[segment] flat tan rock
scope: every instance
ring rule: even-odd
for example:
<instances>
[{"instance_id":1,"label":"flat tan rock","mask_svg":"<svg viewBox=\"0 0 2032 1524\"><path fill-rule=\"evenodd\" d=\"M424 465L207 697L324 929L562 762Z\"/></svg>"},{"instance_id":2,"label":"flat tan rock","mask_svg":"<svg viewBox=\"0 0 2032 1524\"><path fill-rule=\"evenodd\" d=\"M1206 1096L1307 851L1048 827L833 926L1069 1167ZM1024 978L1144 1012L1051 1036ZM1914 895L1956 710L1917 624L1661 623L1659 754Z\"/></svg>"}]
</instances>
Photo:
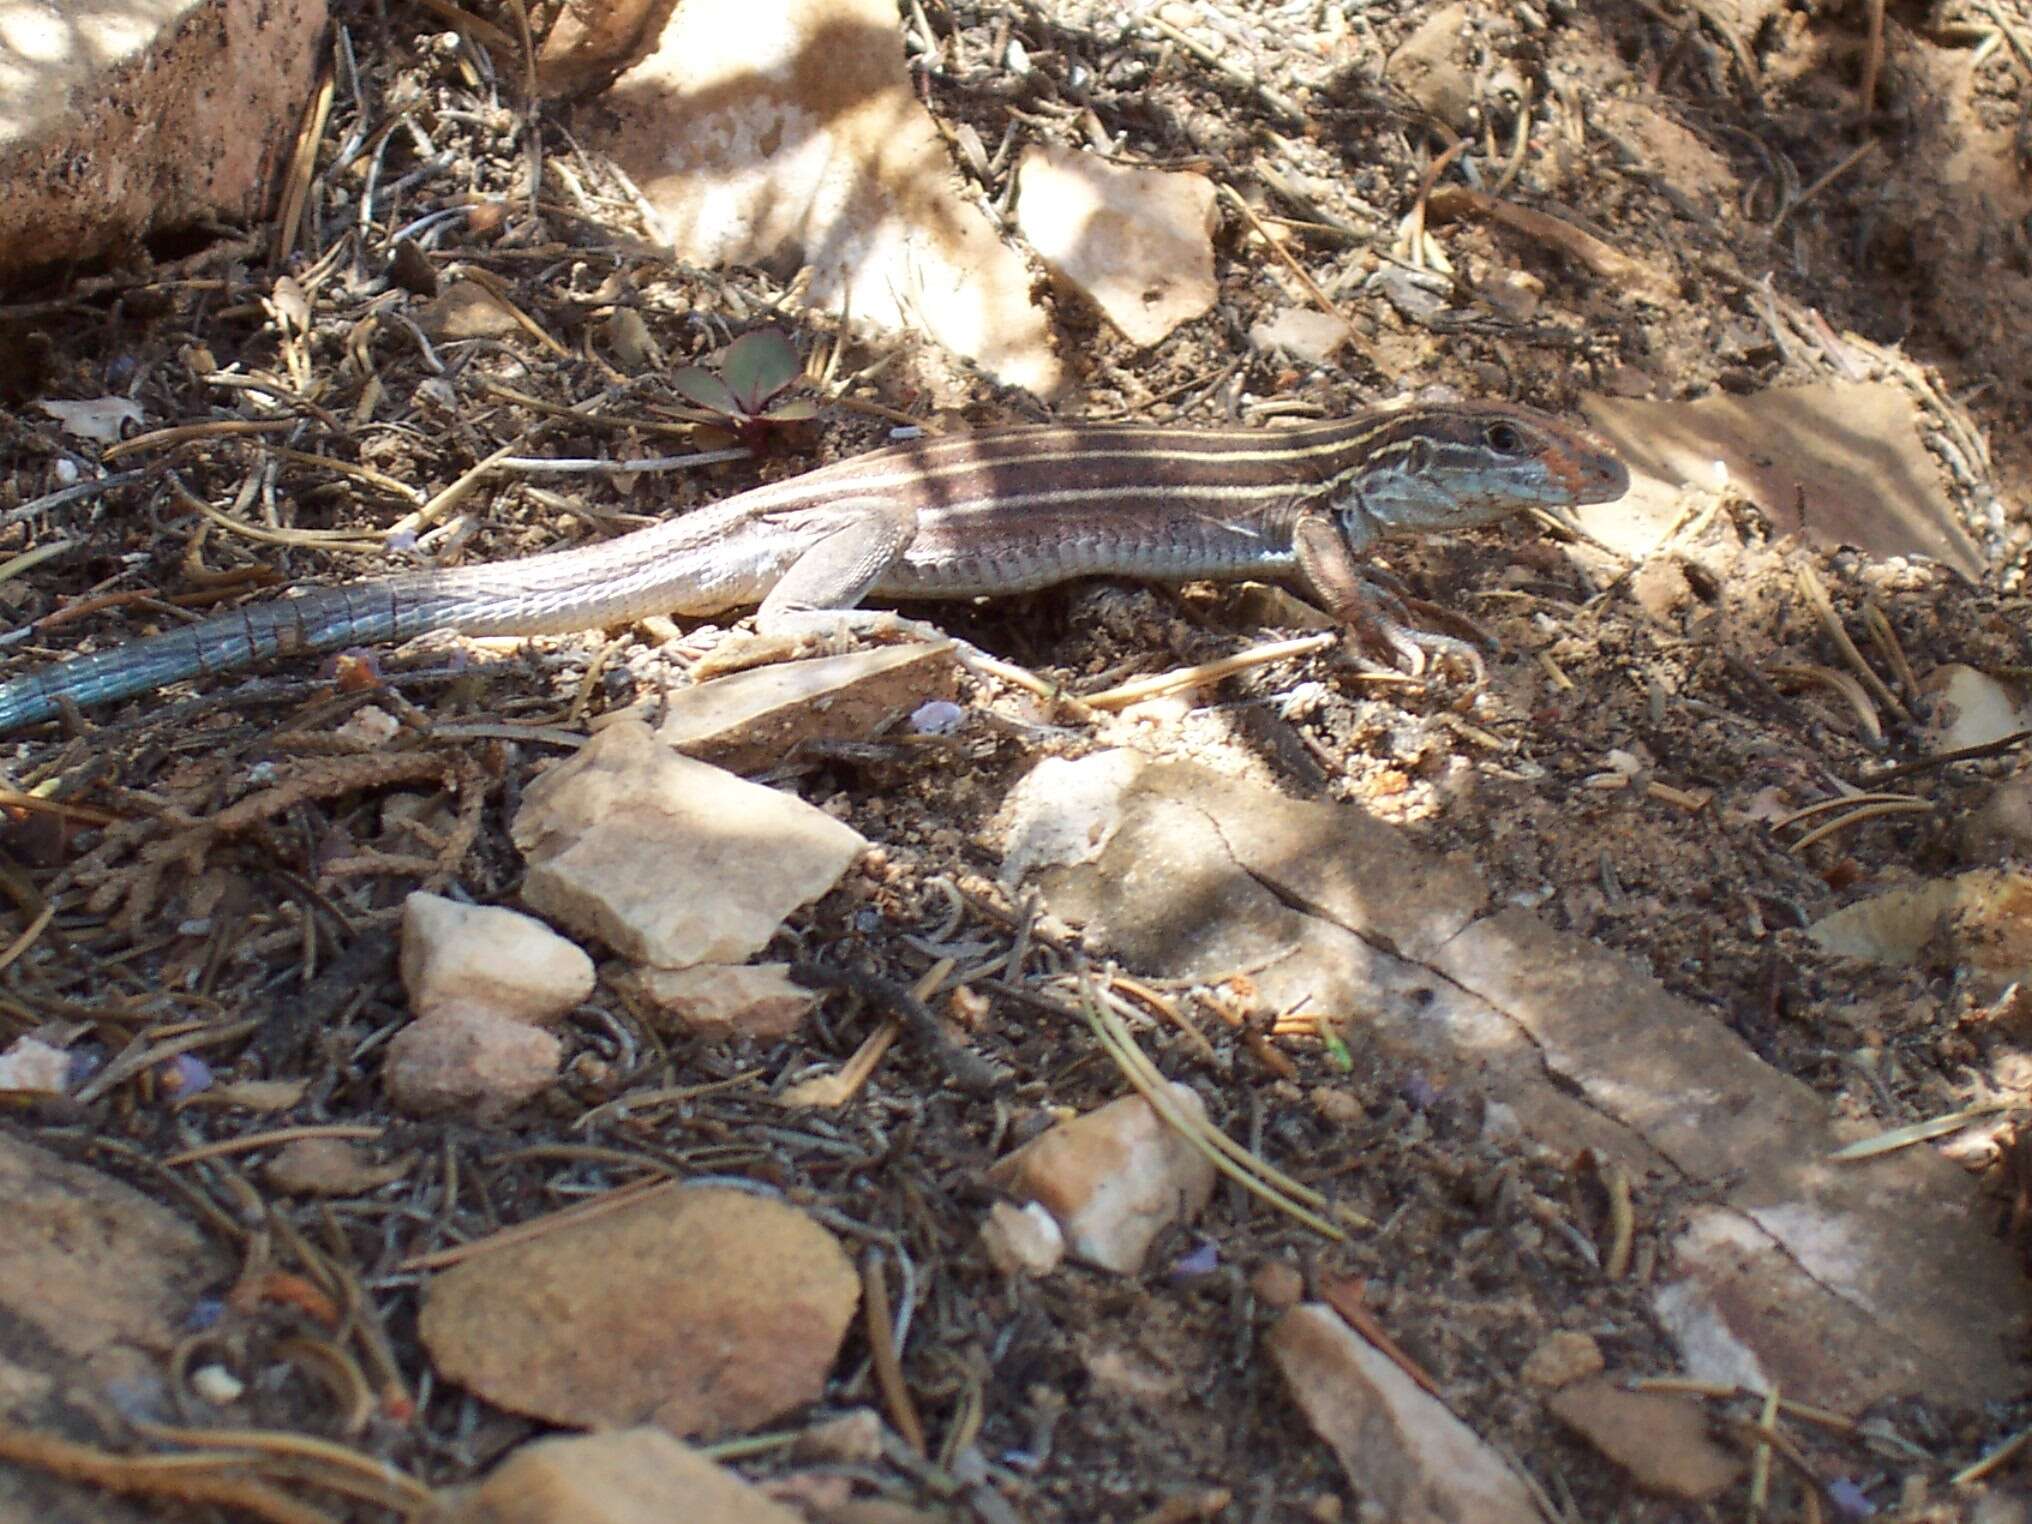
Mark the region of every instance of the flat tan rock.
<instances>
[{"instance_id":1,"label":"flat tan rock","mask_svg":"<svg viewBox=\"0 0 2032 1524\"><path fill-rule=\"evenodd\" d=\"M669 1524L680 1519L686 1524L802 1524L802 1515L774 1501L738 1475L658 1428L636 1427L597 1434L543 1439L522 1445L497 1466L454 1514L453 1524Z\"/></svg>"},{"instance_id":2,"label":"flat tan rock","mask_svg":"<svg viewBox=\"0 0 2032 1524\"><path fill-rule=\"evenodd\" d=\"M1519 1371L1520 1378L1528 1385L1553 1391L1599 1373L1605 1368L1605 1359L1595 1339L1580 1331L1562 1330L1549 1335L1528 1357Z\"/></svg>"},{"instance_id":3,"label":"flat tan rock","mask_svg":"<svg viewBox=\"0 0 2032 1524\"><path fill-rule=\"evenodd\" d=\"M364 1150L341 1138L299 1138L285 1145L264 1167L263 1176L272 1187L292 1195L339 1197L365 1193L404 1177L412 1167L409 1160L380 1164Z\"/></svg>"},{"instance_id":4,"label":"flat tan rock","mask_svg":"<svg viewBox=\"0 0 2032 1524\"><path fill-rule=\"evenodd\" d=\"M296 137L326 19L325 0L0 0L0 279L60 260L85 260L142 235L212 220L251 222L265 214Z\"/></svg>"},{"instance_id":5,"label":"flat tan rock","mask_svg":"<svg viewBox=\"0 0 2032 1524\"><path fill-rule=\"evenodd\" d=\"M578 127L588 145L611 154L641 189L662 223L676 258L699 265L763 264L789 275L802 267L810 271L805 302L888 330L922 333L1006 383L1048 398L1063 382L1044 318L1030 300L1031 269L974 204L955 192L952 161L931 117L910 89L897 9L883 0L686 0L663 29L652 52L582 112Z\"/></svg>"},{"instance_id":6,"label":"flat tan rock","mask_svg":"<svg viewBox=\"0 0 2032 1524\"><path fill-rule=\"evenodd\" d=\"M1314 1430L1330 1446L1365 1505L1374 1507L1377 1517L1418 1524L1541 1524L1541 1516L1525 1483L1462 1422L1324 1304L1299 1305L1283 1315L1264 1338L1264 1347Z\"/></svg>"},{"instance_id":7,"label":"flat tan rock","mask_svg":"<svg viewBox=\"0 0 2032 1524\"><path fill-rule=\"evenodd\" d=\"M859 1299L859 1279L833 1236L802 1213L779 1202L723 1188L679 1188L588 1221L485 1253L436 1276L427 1287L419 1333L443 1375L502 1407L562 1425L584 1427L653 1424L673 1434L717 1436L762 1424L819 1396Z\"/></svg>"},{"instance_id":8,"label":"flat tan rock","mask_svg":"<svg viewBox=\"0 0 2032 1524\"><path fill-rule=\"evenodd\" d=\"M1050 144L1026 147L1018 162L1017 228L1060 283L1093 304L1107 322L1138 347L1157 344L1180 325L1209 312L1218 294L1213 262L1216 192L1204 176L1114 164L1094 154Z\"/></svg>"},{"instance_id":9,"label":"flat tan rock","mask_svg":"<svg viewBox=\"0 0 2032 1524\"><path fill-rule=\"evenodd\" d=\"M883 723L931 698L949 698L955 690L958 667L951 645L913 644L772 664L669 692L656 737L679 752L740 772L778 764L800 744L816 740L864 740Z\"/></svg>"},{"instance_id":10,"label":"flat tan rock","mask_svg":"<svg viewBox=\"0 0 2032 1524\"><path fill-rule=\"evenodd\" d=\"M1706 1418L1698 1403L1677 1395L1623 1390L1613 1377L1597 1376L1566 1387L1545 1399L1551 1412L1624 1470L1645 1491L1689 1502L1714 1498L1733 1484L1745 1469L1741 1458L1709 1437Z\"/></svg>"},{"instance_id":11,"label":"flat tan rock","mask_svg":"<svg viewBox=\"0 0 2032 1524\"><path fill-rule=\"evenodd\" d=\"M1046 909L1085 928L1141 974L1202 979L1247 966L1264 1006L1363 1021L1452 1083L1505 1106L1531 1138L1563 1152L1586 1148L1689 1205L1661 1227L1671 1251L1652 1298L1691 1375L1783 1390L1824 1405L1852 1408L1907 1391L1989 1401L2020 1389L2025 1374L1995 1330L2032 1301L2006 1247L1989 1234L1976 1183L1944 1158L1920 1148L1853 1166L1828 1161L1842 1142L1824 1103L1802 1084L1773 1070L1710 1013L1668 994L1632 963L1518 908L1491 910L1481 880L1465 865L1442 862L1357 807L1296 801L1183 764L1155 764L1121 752L1039 764L1006 806L1006 869L1042 891Z\"/></svg>"},{"instance_id":12,"label":"flat tan rock","mask_svg":"<svg viewBox=\"0 0 2032 1524\"><path fill-rule=\"evenodd\" d=\"M1713 487L1715 462L1722 462L1730 483L1752 500L1780 533L1798 533L1817 546L1854 545L1875 557L1925 555L1972 577L1982 576L1984 560L1942 491L1941 471L1919 437L1911 395L1895 384L1842 382L1772 390L1750 395L1717 394L1691 402L1664 402L1591 395L1582 400L1588 418L1636 474L1673 484ZM1592 531L1616 518L1624 504L1581 509L1580 519Z\"/></svg>"},{"instance_id":13,"label":"flat tan rock","mask_svg":"<svg viewBox=\"0 0 2032 1524\"><path fill-rule=\"evenodd\" d=\"M1340 316L1306 307L1285 308L1271 318L1257 323L1250 328L1250 342L1255 348L1288 353L1306 363L1328 365L1353 336L1352 326Z\"/></svg>"},{"instance_id":14,"label":"flat tan rock","mask_svg":"<svg viewBox=\"0 0 2032 1524\"><path fill-rule=\"evenodd\" d=\"M766 944L789 913L832 888L867 845L859 833L790 794L747 782L721 769L680 755L654 738L647 726L631 719L603 729L572 759L546 773L528 788L510 832L530 863L521 896L528 905L581 935L597 937L628 958L668 969L703 963L740 964Z\"/></svg>"}]
</instances>

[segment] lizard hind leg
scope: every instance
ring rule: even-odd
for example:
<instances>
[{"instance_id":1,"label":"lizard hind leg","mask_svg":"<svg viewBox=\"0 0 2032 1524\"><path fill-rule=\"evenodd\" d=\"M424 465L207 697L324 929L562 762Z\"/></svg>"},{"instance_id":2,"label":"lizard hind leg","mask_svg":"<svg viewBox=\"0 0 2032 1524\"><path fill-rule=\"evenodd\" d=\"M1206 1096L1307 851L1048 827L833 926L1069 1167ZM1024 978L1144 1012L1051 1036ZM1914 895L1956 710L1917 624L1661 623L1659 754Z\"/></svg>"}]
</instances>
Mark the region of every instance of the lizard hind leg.
<instances>
[{"instance_id":1,"label":"lizard hind leg","mask_svg":"<svg viewBox=\"0 0 2032 1524\"><path fill-rule=\"evenodd\" d=\"M887 611L859 609L859 601L907 551L918 527L913 509L873 503L855 509L845 523L805 549L779 579L758 608L754 635L723 640L693 671L699 680L745 668L811 654L834 654L846 648L855 637L907 637L941 641L938 630Z\"/></svg>"}]
</instances>

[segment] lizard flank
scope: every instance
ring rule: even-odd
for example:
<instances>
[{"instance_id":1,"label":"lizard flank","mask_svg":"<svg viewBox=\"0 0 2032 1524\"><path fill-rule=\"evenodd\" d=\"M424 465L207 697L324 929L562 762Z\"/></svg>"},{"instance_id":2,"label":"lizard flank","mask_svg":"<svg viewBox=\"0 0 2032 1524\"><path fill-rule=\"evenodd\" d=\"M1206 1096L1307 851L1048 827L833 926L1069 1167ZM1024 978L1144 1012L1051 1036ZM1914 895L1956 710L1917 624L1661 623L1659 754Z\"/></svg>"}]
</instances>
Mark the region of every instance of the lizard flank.
<instances>
[{"instance_id":1,"label":"lizard flank","mask_svg":"<svg viewBox=\"0 0 2032 1524\"><path fill-rule=\"evenodd\" d=\"M1429 651L1459 651L1462 642L1405 628L1363 576L1358 558L1379 539L1487 525L1525 509L1611 501L1628 490L1627 469L1594 438L1530 409L1494 404L1423 404L1279 430L1203 430L1111 425L1035 426L912 440L767 485L615 540L487 566L421 571L309 591L39 669L0 685L0 733L58 716L64 704L105 704L192 677L238 671L267 658L412 638L435 631L507 635L569 632L661 613L704 615L756 604L764 634L870 623L861 599L954 598L1020 592L1092 575L1156 579L1287 579L1417 670Z\"/></svg>"}]
</instances>

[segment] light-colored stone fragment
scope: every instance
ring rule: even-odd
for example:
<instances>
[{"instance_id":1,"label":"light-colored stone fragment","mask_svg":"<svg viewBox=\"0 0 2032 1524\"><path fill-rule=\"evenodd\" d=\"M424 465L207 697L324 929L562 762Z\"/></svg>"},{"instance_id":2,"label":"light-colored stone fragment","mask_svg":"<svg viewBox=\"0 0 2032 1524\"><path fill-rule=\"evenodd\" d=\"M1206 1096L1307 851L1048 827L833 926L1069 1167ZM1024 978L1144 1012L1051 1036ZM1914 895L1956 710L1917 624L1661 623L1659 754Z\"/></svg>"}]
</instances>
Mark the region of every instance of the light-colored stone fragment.
<instances>
[{"instance_id":1,"label":"light-colored stone fragment","mask_svg":"<svg viewBox=\"0 0 2032 1524\"><path fill-rule=\"evenodd\" d=\"M1545 1400L1550 1411L1628 1473L1635 1483L1648 1492L1691 1502L1712 1498L1732 1485L1744 1470L1741 1458L1709 1438L1705 1415L1697 1402L1677 1395L1623 1390L1613 1377L1597 1376L1555 1392Z\"/></svg>"},{"instance_id":2,"label":"light-colored stone fragment","mask_svg":"<svg viewBox=\"0 0 2032 1524\"><path fill-rule=\"evenodd\" d=\"M1988 745L2032 727L2032 709L2022 692L1975 668L1960 664L1946 664L1927 673L1920 686L1930 708L1926 716L1925 745L1934 753Z\"/></svg>"},{"instance_id":3,"label":"light-colored stone fragment","mask_svg":"<svg viewBox=\"0 0 2032 1524\"><path fill-rule=\"evenodd\" d=\"M1060 1224L1072 1255L1090 1264L1124 1274L1136 1274L1157 1235L1174 1224L1191 1221L1210 1201L1217 1173L1210 1161L1165 1122L1141 1095L1129 1096L1053 1127L994 1165L989 1178L1020 1198L1042 1204ZM1172 1083L1169 1091L1178 1105L1204 1120L1204 1103L1187 1087Z\"/></svg>"},{"instance_id":4,"label":"light-colored stone fragment","mask_svg":"<svg viewBox=\"0 0 2032 1524\"><path fill-rule=\"evenodd\" d=\"M602 1433L542 1439L523 1444L495 1468L454 1513L453 1524L673 1524L803 1524L802 1515L772 1499L731 1471L658 1428L636 1427Z\"/></svg>"},{"instance_id":5,"label":"light-colored stone fragment","mask_svg":"<svg viewBox=\"0 0 2032 1524\"><path fill-rule=\"evenodd\" d=\"M1540 1514L1525 1483L1461 1421L1324 1305L1312 1302L1284 1313L1263 1342L1314 1431L1332 1448L1348 1478L1379 1517L1405 1524L1540 1524Z\"/></svg>"},{"instance_id":6,"label":"light-colored stone fragment","mask_svg":"<svg viewBox=\"0 0 2032 1524\"><path fill-rule=\"evenodd\" d=\"M1748 395L1718 394L1692 402L1661 402L1591 395L1582 400L1588 419L1639 477L1704 488L1713 486L1715 462L1722 461L1729 483L1753 501L1781 533L1798 533L1817 546L1855 545L1876 558L1924 554L1975 578L1984 570L1983 558L1945 495L1941 470L1920 439L1912 396L1897 384L1843 382L1779 389ZM1578 510L1583 525L1620 549L1628 549L1625 503Z\"/></svg>"},{"instance_id":7,"label":"light-colored stone fragment","mask_svg":"<svg viewBox=\"0 0 2032 1524\"><path fill-rule=\"evenodd\" d=\"M1978 857L1991 855L2032 859L2032 771L2021 771L1998 783L1979 807L1962 822L1960 833L1966 854Z\"/></svg>"},{"instance_id":8,"label":"light-colored stone fragment","mask_svg":"<svg viewBox=\"0 0 2032 1524\"><path fill-rule=\"evenodd\" d=\"M872 1408L856 1407L825 1421L812 1424L801 1432L794 1443L792 1453L800 1461L842 1464L871 1465L879 1461L883 1452L884 1425L880 1414Z\"/></svg>"},{"instance_id":9,"label":"light-colored stone fragment","mask_svg":"<svg viewBox=\"0 0 2032 1524\"><path fill-rule=\"evenodd\" d=\"M1304 1274L1297 1267L1284 1260L1271 1260L1261 1265L1251 1274L1249 1283L1252 1293L1267 1306L1278 1309L1287 1309L1297 1305L1303 1298L1305 1286Z\"/></svg>"},{"instance_id":10,"label":"light-colored stone fragment","mask_svg":"<svg viewBox=\"0 0 2032 1524\"><path fill-rule=\"evenodd\" d=\"M2032 873L2015 870L1973 870L1953 877L1898 885L1829 913L1807 927L1808 938L1828 953L1886 963L1911 963L1927 957L1950 957L1997 982L2032 977Z\"/></svg>"},{"instance_id":11,"label":"light-colored stone fragment","mask_svg":"<svg viewBox=\"0 0 2032 1524\"><path fill-rule=\"evenodd\" d=\"M0 1056L0 1091L61 1094L69 1088L71 1061L69 1053L32 1035L24 1035L14 1040Z\"/></svg>"},{"instance_id":12,"label":"light-colored stone fragment","mask_svg":"<svg viewBox=\"0 0 2032 1524\"><path fill-rule=\"evenodd\" d=\"M1637 568L1629 583L1631 595L1648 616L1666 628L1676 628L1679 616L1696 602L1684 565L1671 555L1650 558Z\"/></svg>"},{"instance_id":13,"label":"light-colored stone fragment","mask_svg":"<svg viewBox=\"0 0 2032 1524\"><path fill-rule=\"evenodd\" d=\"M663 29L653 52L582 113L577 128L589 146L611 154L642 189L682 261L708 266L740 262L809 273L806 302L885 329L925 334L1005 382L1050 397L1063 382L1043 316L1030 300L1031 269L973 203L955 192L953 163L931 117L913 93L906 73L898 12L883 0L686 0Z\"/></svg>"},{"instance_id":14,"label":"light-colored stone fragment","mask_svg":"<svg viewBox=\"0 0 2032 1524\"><path fill-rule=\"evenodd\" d=\"M1054 145L1034 145L1025 149L1018 163L1016 226L1061 284L1092 302L1110 324L1137 346L1155 345L1180 325L1208 312L1218 294L1212 250L1216 192L1205 176L1111 164L1097 155Z\"/></svg>"},{"instance_id":15,"label":"light-colored stone fragment","mask_svg":"<svg viewBox=\"0 0 2032 1524\"><path fill-rule=\"evenodd\" d=\"M566 1426L653 1424L679 1435L717 1435L752 1428L818 1396L859 1300L859 1278L836 1239L808 1217L783 1203L724 1188L679 1188L655 1193L634 1205L481 1255L436 1276L427 1289L419 1330L441 1373L505 1408Z\"/></svg>"},{"instance_id":16,"label":"light-colored stone fragment","mask_svg":"<svg viewBox=\"0 0 2032 1524\"><path fill-rule=\"evenodd\" d=\"M981 1230L982 1248L997 1271L1005 1275L1026 1274L1039 1277L1051 1273L1062 1260L1066 1247L1064 1234L1057 1220L1040 1204L1033 1201L1022 1206L1000 1201L993 1204Z\"/></svg>"},{"instance_id":17,"label":"light-colored stone fragment","mask_svg":"<svg viewBox=\"0 0 2032 1524\"><path fill-rule=\"evenodd\" d=\"M529 864L522 897L533 908L639 962L673 969L705 962L738 964L764 946L788 913L831 889L867 845L858 833L789 794L746 782L718 768L679 755L657 741L646 725L628 720L599 732L577 755L531 784L511 829Z\"/></svg>"},{"instance_id":18,"label":"light-colored stone fragment","mask_svg":"<svg viewBox=\"0 0 2032 1524\"><path fill-rule=\"evenodd\" d=\"M59 261L81 261L147 234L202 222L255 223L265 214L296 137L326 19L325 0L0 0L0 278Z\"/></svg>"},{"instance_id":19,"label":"light-colored stone fragment","mask_svg":"<svg viewBox=\"0 0 2032 1524\"><path fill-rule=\"evenodd\" d=\"M644 999L697 1036L712 1042L742 1037L757 1040L776 1040L796 1031L816 1003L817 993L790 980L785 963L754 965L701 964L685 969L641 968L626 976Z\"/></svg>"},{"instance_id":20,"label":"light-colored stone fragment","mask_svg":"<svg viewBox=\"0 0 2032 1524\"><path fill-rule=\"evenodd\" d=\"M1255 324L1250 329L1250 343L1258 349L1285 352L1302 361L1317 365L1330 364L1352 335L1352 328L1344 318L1312 308L1293 307L1282 310L1273 317Z\"/></svg>"},{"instance_id":21,"label":"light-colored stone fragment","mask_svg":"<svg viewBox=\"0 0 2032 1524\"><path fill-rule=\"evenodd\" d=\"M506 908L473 906L421 891L410 894L404 905L400 968L412 1013L424 1019L452 1010L481 1011L535 1025L553 1024L591 994L595 984L594 966L584 951L534 918Z\"/></svg>"},{"instance_id":22,"label":"light-colored stone fragment","mask_svg":"<svg viewBox=\"0 0 2032 1524\"><path fill-rule=\"evenodd\" d=\"M436 297L418 307L415 314L418 323L431 338L442 340L504 337L521 331L521 324L514 312L491 291L478 282L469 280L452 282Z\"/></svg>"},{"instance_id":23,"label":"light-colored stone fragment","mask_svg":"<svg viewBox=\"0 0 2032 1524\"><path fill-rule=\"evenodd\" d=\"M1473 131L1474 75L1467 62L1467 29L1471 16L1467 4L1455 3L1432 11L1390 57L1384 69L1386 81L1401 90L1434 119L1459 132Z\"/></svg>"},{"instance_id":24,"label":"light-colored stone fragment","mask_svg":"<svg viewBox=\"0 0 2032 1524\"><path fill-rule=\"evenodd\" d=\"M880 726L932 699L949 697L955 690L958 665L950 645L917 644L864 650L755 668L668 693L656 735L679 752L740 772L779 764L801 743L816 740L864 740Z\"/></svg>"},{"instance_id":25,"label":"light-colored stone fragment","mask_svg":"<svg viewBox=\"0 0 2032 1524\"><path fill-rule=\"evenodd\" d=\"M549 1032L522 1022L481 1011L453 1010L409 1024L389 1041L382 1079L391 1102L402 1111L418 1116L457 1112L482 1120L497 1119L554 1082L561 1052L561 1042Z\"/></svg>"}]
</instances>

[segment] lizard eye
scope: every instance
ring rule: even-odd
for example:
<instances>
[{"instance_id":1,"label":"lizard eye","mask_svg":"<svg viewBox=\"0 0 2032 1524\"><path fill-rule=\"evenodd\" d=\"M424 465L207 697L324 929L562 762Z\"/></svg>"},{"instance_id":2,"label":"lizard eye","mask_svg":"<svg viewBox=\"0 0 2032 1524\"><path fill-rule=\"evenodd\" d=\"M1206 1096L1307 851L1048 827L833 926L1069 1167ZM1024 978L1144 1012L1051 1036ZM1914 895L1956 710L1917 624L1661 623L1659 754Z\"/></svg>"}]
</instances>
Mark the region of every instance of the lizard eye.
<instances>
[{"instance_id":1,"label":"lizard eye","mask_svg":"<svg viewBox=\"0 0 2032 1524\"><path fill-rule=\"evenodd\" d=\"M1489 448L1500 454L1511 455L1524 453L1525 443L1522 433L1515 424L1507 421L1497 421L1489 424L1484 433L1485 442Z\"/></svg>"}]
</instances>

